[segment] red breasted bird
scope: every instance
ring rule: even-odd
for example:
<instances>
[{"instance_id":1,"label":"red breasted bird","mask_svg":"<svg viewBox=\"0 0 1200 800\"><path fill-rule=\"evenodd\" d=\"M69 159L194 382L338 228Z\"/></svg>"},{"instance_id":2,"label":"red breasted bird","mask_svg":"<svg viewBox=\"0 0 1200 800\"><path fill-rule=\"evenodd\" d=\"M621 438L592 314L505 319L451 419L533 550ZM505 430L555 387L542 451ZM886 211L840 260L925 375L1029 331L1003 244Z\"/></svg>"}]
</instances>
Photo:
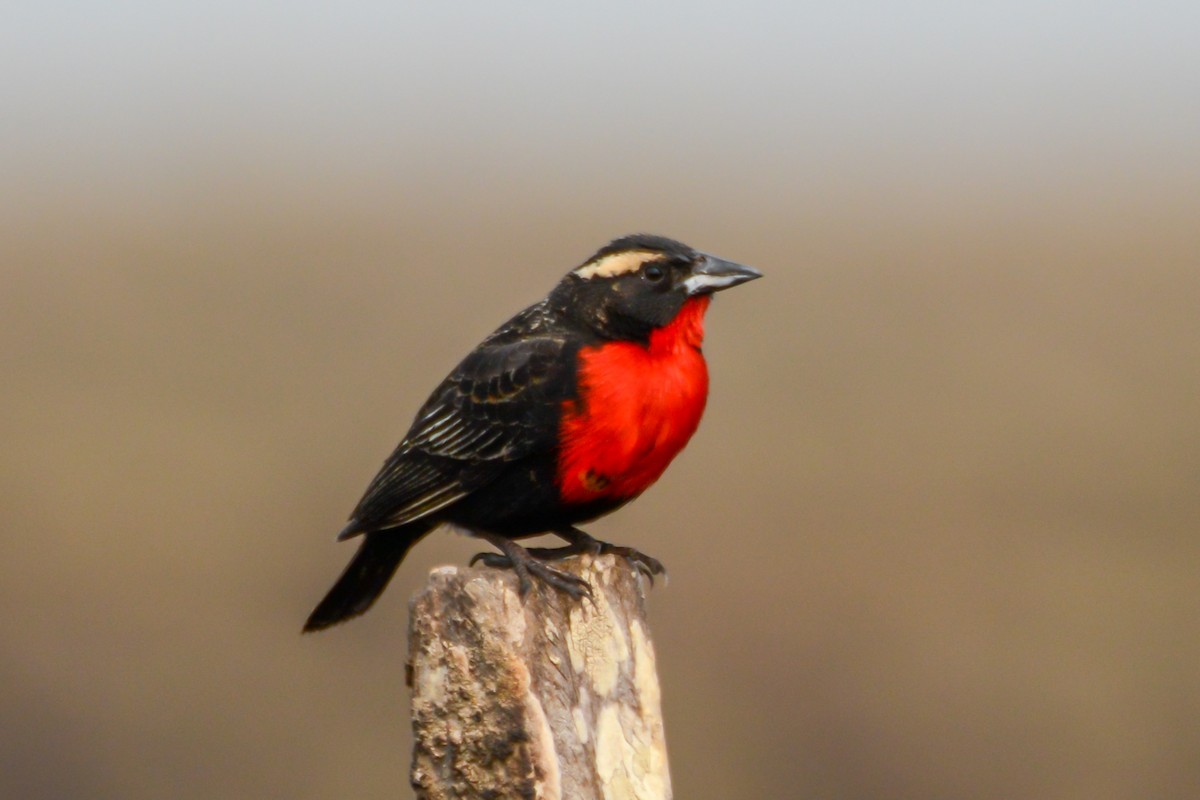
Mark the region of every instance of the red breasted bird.
<instances>
[{"instance_id":1,"label":"red breasted bird","mask_svg":"<svg viewBox=\"0 0 1200 800\"><path fill-rule=\"evenodd\" d=\"M706 403L709 376L701 349L704 316L714 292L760 277L759 271L697 251L677 241L653 235L633 235L613 241L565 276L547 297L516 315L483 341L441 383L418 412L410 430L371 483L337 539L364 538L350 564L306 622L305 631L322 629L365 612L382 592L409 549L439 524L449 523L493 544L500 552L475 556L489 566L514 568L525 593L533 577L576 598L590 591L587 583L548 564L556 559L585 552L616 552L652 576L664 570L658 561L635 550L597 541L575 526L620 508L654 483L695 432ZM565 547L525 549L515 540L544 533L558 534L569 543Z\"/></svg>"}]
</instances>

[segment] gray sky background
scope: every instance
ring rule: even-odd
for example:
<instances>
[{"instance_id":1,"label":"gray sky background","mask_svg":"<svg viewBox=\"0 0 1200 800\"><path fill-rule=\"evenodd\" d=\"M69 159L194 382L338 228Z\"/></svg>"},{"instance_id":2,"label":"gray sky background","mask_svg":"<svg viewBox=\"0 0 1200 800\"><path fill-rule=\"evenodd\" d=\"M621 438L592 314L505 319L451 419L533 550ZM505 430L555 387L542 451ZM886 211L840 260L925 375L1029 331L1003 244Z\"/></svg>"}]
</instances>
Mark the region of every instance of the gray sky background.
<instances>
[{"instance_id":1,"label":"gray sky background","mask_svg":"<svg viewBox=\"0 0 1200 800\"><path fill-rule=\"evenodd\" d=\"M0 33L3 159L13 167L61 177L85 173L107 178L135 163L171 169L245 153L249 145L268 168L339 157L338 168L428 169L431 164L479 165L514 174L534 164L603 173L605 166L646 152L675 163L718 155L733 167L786 159L793 168L891 161L898 149L920 164L934 158L980 174L1039 165L1079 170L1147 163L1166 170L1182 160L1194 166L1200 125L1200 7L1193 3L738 3L640 4L175 3L10 3Z\"/></svg>"}]
</instances>

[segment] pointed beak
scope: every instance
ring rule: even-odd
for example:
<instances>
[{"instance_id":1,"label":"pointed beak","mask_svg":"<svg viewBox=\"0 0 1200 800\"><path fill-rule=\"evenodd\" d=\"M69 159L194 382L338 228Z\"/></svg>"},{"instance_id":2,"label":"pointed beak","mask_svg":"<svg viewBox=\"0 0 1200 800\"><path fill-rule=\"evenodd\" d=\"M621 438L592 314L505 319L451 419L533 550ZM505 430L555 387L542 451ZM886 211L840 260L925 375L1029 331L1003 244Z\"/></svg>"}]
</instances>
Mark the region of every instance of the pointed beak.
<instances>
[{"instance_id":1,"label":"pointed beak","mask_svg":"<svg viewBox=\"0 0 1200 800\"><path fill-rule=\"evenodd\" d=\"M692 268L691 275L684 280L682 284L688 296L714 292L762 277L762 273L753 268L703 253L703 258Z\"/></svg>"}]
</instances>

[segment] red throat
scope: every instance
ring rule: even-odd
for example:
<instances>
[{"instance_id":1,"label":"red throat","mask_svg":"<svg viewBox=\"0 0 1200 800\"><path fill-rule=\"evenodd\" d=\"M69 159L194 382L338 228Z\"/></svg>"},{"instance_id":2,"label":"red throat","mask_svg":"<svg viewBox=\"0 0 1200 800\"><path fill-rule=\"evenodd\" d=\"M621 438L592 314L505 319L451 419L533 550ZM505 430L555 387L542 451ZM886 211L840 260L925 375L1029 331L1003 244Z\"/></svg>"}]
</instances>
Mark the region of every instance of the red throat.
<instances>
[{"instance_id":1,"label":"red throat","mask_svg":"<svg viewBox=\"0 0 1200 800\"><path fill-rule=\"evenodd\" d=\"M708 388L707 368L700 348L703 338L703 319L711 297L703 295L687 300L672 322L652 333L647 345L630 342L611 342L581 350L579 357L579 399L564 404L560 433L561 448L557 475L561 498L567 503L587 503L603 499L626 500L637 496L656 481L696 430L705 406Z\"/></svg>"}]
</instances>

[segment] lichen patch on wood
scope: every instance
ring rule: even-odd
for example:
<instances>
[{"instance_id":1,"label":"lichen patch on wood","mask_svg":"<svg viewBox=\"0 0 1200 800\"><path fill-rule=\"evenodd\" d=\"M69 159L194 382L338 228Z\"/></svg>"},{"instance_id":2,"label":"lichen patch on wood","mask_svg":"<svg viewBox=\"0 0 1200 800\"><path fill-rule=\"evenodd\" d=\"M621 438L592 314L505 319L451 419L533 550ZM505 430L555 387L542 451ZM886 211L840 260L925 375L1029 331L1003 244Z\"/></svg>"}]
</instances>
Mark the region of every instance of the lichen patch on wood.
<instances>
[{"instance_id":1,"label":"lichen patch on wood","mask_svg":"<svg viewBox=\"0 0 1200 800\"><path fill-rule=\"evenodd\" d=\"M617 682L623 671L628 671L629 650L622 626L617 624L617 617L604 592L596 592L594 601L580 603L569 612L569 633L567 641L572 665L576 672L589 677L593 688L597 695L604 698L609 697L617 687Z\"/></svg>"}]
</instances>

